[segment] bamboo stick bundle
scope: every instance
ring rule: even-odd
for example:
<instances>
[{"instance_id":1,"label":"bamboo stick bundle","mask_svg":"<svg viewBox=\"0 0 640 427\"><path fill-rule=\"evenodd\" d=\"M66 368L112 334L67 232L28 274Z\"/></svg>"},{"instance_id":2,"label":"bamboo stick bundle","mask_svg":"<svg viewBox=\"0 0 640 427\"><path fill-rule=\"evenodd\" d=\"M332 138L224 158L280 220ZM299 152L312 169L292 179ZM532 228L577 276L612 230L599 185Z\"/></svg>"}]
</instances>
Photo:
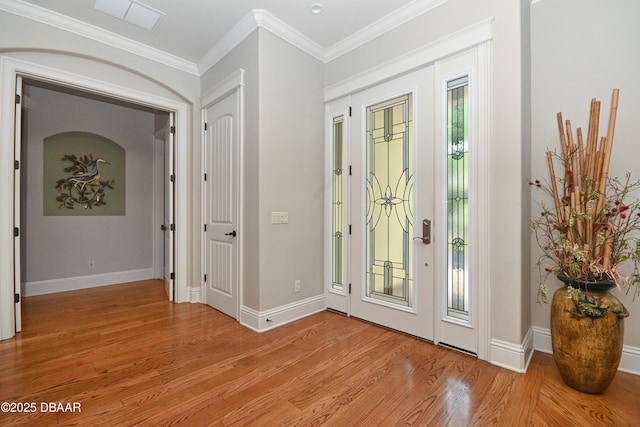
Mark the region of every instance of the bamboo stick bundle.
<instances>
[{"instance_id":1,"label":"bamboo stick bundle","mask_svg":"<svg viewBox=\"0 0 640 427\"><path fill-rule=\"evenodd\" d=\"M563 121L562 113L557 113L557 122L561 147L561 155L547 151L547 160L551 182L551 190L557 216L555 224L547 222L551 227L552 241L560 243L553 251L558 254L562 272L576 274L582 274L589 278L597 275L594 265L602 277L616 278L615 266L618 261L614 258L619 250L618 238L619 228L627 225L619 222L628 217L607 205L607 191L619 191L618 187L609 188L609 173L612 155L619 96L619 89L614 89L612 97L610 117L606 136L599 136L599 125L601 102L593 98L590 105L588 129L576 128L575 133L570 120ZM557 176L554 167L554 156L562 162L564 176ZM623 204L617 201L616 206Z\"/></svg>"}]
</instances>

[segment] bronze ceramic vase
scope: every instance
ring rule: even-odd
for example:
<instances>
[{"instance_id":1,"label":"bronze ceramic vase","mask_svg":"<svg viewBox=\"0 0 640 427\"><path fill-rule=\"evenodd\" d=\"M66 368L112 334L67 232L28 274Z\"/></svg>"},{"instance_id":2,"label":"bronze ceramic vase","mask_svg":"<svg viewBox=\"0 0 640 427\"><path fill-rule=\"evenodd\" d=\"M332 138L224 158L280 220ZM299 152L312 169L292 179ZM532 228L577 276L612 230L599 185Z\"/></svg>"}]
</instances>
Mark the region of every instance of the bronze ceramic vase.
<instances>
[{"instance_id":1,"label":"bronze ceramic vase","mask_svg":"<svg viewBox=\"0 0 640 427\"><path fill-rule=\"evenodd\" d=\"M608 291L616 285L611 282L588 282L576 280L563 276L558 276L566 285L556 291L553 296L551 307L551 334L554 359L563 380L568 386L583 392L595 394L603 393L612 382L617 372L622 353L624 330L624 317L628 317L628 312L621 302ZM581 299L577 302L569 297L568 285L581 290Z\"/></svg>"}]
</instances>

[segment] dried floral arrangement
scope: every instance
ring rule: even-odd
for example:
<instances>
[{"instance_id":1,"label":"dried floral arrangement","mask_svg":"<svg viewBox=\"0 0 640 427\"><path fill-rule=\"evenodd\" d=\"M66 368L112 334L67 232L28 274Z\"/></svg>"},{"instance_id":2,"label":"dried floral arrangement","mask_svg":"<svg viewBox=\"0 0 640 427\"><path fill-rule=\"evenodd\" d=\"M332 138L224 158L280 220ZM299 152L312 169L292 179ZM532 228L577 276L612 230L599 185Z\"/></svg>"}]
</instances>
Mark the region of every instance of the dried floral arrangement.
<instances>
[{"instance_id":1,"label":"dried floral arrangement","mask_svg":"<svg viewBox=\"0 0 640 427\"><path fill-rule=\"evenodd\" d=\"M640 229L640 204L637 198L632 197L632 193L640 187L640 181L634 181L628 172L624 178L610 177L609 170L613 146L619 94L619 89L613 90L607 137L599 137L600 102L592 98L586 142L583 137L582 129L578 128L574 139L570 120L563 121L562 114L558 112L557 117L561 149L560 154L549 150L546 154L549 171L549 185L544 185L538 180L529 183L533 186L544 189L553 201L553 209L543 206L539 217L531 220L537 242L542 251L538 264L543 278L539 287L538 302L547 302L547 288L545 280L550 274L561 275L587 281L605 281L614 282L628 292L633 289L634 297L640 294L640 242L638 233ZM631 264L630 273L625 274L620 265L627 262Z\"/></svg>"}]
</instances>

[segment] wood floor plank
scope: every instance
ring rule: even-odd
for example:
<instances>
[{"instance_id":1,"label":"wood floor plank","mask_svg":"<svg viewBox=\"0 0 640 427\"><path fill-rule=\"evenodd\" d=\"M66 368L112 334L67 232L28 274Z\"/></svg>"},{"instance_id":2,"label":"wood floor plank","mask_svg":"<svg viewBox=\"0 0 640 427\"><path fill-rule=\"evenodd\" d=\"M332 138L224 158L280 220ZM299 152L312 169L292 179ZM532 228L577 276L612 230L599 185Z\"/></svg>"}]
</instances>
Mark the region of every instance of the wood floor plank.
<instances>
[{"instance_id":1,"label":"wood floor plank","mask_svg":"<svg viewBox=\"0 0 640 427\"><path fill-rule=\"evenodd\" d=\"M0 402L81 403L81 412L37 411L33 413L0 413L0 425L54 425L129 426L133 425L294 426L324 425L339 426L433 425L438 426L497 426L638 425L640 414L637 395L640 385L640 377L620 372L604 395L589 395L572 390L563 383L549 354L535 353L526 375L515 373L457 352L332 312L322 312L260 334L246 328L224 314L199 304L172 304L166 300L162 281L144 281L106 287L24 298L23 331L14 338L0 342Z\"/></svg>"}]
</instances>

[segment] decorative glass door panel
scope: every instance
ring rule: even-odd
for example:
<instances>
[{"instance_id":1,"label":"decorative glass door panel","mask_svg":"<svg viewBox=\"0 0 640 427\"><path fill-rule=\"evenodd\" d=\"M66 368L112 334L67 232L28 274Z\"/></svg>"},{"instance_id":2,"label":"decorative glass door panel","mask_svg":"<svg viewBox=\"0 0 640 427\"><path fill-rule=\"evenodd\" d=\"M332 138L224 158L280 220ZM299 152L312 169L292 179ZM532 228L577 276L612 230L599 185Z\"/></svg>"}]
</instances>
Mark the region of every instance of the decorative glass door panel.
<instances>
[{"instance_id":1,"label":"decorative glass door panel","mask_svg":"<svg viewBox=\"0 0 640 427\"><path fill-rule=\"evenodd\" d=\"M344 256L345 236L344 211L345 203L344 136L344 115L340 115L332 118L332 140L333 144L332 151L332 196L331 200L332 206L331 228L332 238L331 250L332 266L332 278L331 289L338 291L344 291Z\"/></svg>"},{"instance_id":2,"label":"decorative glass door panel","mask_svg":"<svg viewBox=\"0 0 640 427\"><path fill-rule=\"evenodd\" d=\"M414 220L413 215L413 128L412 94L408 94L366 107L366 235L366 297L407 307L413 307L413 278L412 274L413 262L412 228Z\"/></svg>"},{"instance_id":3,"label":"decorative glass door panel","mask_svg":"<svg viewBox=\"0 0 640 427\"><path fill-rule=\"evenodd\" d=\"M349 282L353 288L349 299L350 315L427 339L433 339L435 313L434 308L434 268L434 246L421 239L424 220L434 220L434 127L433 68L428 67L351 95L353 113L350 125L352 170L349 200L353 201L349 209L352 228L349 249Z\"/></svg>"},{"instance_id":4,"label":"decorative glass door panel","mask_svg":"<svg viewBox=\"0 0 640 427\"><path fill-rule=\"evenodd\" d=\"M447 238L448 243L447 254L447 268L448 274L447 297L447 316L468 322L470 301L469 288L469 226L470 222L469 199L469 82L468 75L447 82Z\"/></svg>"}]
</instances>

